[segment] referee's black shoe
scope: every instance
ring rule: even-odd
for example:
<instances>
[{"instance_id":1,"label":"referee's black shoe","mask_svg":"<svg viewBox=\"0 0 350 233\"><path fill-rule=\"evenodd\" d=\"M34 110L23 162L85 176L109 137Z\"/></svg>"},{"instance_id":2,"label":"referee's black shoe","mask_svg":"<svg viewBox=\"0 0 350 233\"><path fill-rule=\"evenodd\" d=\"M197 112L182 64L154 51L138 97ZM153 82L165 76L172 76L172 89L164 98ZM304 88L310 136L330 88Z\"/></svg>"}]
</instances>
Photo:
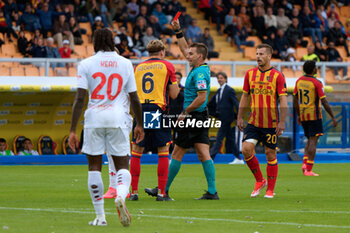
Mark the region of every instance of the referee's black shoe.
<instances>
[{"instance_id":1,"label":"referee's black shoe","mask_svg":"<svg viewBox=\"0 0 350 233\"><path fill-rule=\"evenodd\" d=\"M164 196L160 194L157 195L156 201L173 201L175 200L171 198L168 194L168 192L166 192Z\"/></svg>"},{"instance_id":2,"label":"referee's black shoe","mask_svg":"<svg viewBox=\"0 0 350 233\"><path fill-rule=\"evenodd\" d=\"M208 192L204 193L202 197L194 199L197 200L219 200L219 195L218 197L217 191L215 194L211 194L207 191Z\"/></svg>"},{"instance_id":3,"label":"referee's black shoe","mask_svg":"<svg viewBox=\"0 0 350 233\"><path fill-rule=\"evenodd\" d=\"M144 189L147 194L151 196L156 197L158 193L158 187L154 187L156 188L151 189L153 188L146 188Z\"/></svg>"}]
</instances>

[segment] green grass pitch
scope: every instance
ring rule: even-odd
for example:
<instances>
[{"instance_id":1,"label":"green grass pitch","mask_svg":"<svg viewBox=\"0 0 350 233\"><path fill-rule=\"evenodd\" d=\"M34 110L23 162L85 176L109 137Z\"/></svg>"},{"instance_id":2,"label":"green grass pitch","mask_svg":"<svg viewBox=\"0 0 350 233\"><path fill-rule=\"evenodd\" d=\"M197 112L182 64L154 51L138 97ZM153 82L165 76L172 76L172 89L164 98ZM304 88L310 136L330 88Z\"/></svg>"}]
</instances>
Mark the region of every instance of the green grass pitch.
<instances>
[{"instance_id":1,"label":"green grass pitch","mask_svg":"<svg viewBox=\"0 0 350 233\"><path fill-rule=\"evenodd\" d=\"M132 217L131 227L123 228L118 219L113 200L105 200L105 208L108 227L95 227L86 225L95 217L87 187L87 166L0 166L0 232L9 233L53 233L124 232L140 233L147 232L157 233L182 232L207 232L211 233L226 232L252 233L295 232L323 232L327 233L350 232L350 181L349 176L350 164L316 164L314 168L315 172L320 173L320 177L304 177L301 172L301 164L279 164L279 175L275 191L276 195L274 199L266 199L261 195L255 199L249 197L254 185L253 176L245 165L228 165L216 164L216 182L220 201L198 201L193 199L201 196L206 188L206 183L201 164L189 165L183 165L170 190L170 196L176 200L172 202L157 202L142 191L146 187L153 187L157 185L156 165L142 165L139 188L140 192L139 201L135 202L127 201L127 206ZM108 166L103 166L103 178L106 191L108 187ZM261 165L264 176L266 176L266 165Z\"/></svg>"}]
</instances>

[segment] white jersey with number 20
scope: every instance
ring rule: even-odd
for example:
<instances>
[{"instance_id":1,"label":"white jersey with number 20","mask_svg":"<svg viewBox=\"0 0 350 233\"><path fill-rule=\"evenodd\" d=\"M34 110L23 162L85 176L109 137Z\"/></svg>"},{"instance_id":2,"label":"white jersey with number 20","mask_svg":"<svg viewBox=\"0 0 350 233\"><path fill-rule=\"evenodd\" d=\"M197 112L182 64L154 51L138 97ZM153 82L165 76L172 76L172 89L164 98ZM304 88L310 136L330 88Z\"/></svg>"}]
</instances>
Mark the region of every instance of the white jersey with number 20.
<instances>
[{"instance_id":1,"label":"white jersey with number 20","mask_svg":"<svg viewBox=\"0 0 350 233\"><path fill-rule=\"evenodd\" d=\"M129 113L130 103L128 94L137 91L133 67L131 62L127 59L119 55L115 52L100 52L80 62L77 75L78 79L77 87L80 88L89 90L89 101L88 106L85 112L84 128L127 128L131 127L132 118Z\"/></svg>"}]
</instances>

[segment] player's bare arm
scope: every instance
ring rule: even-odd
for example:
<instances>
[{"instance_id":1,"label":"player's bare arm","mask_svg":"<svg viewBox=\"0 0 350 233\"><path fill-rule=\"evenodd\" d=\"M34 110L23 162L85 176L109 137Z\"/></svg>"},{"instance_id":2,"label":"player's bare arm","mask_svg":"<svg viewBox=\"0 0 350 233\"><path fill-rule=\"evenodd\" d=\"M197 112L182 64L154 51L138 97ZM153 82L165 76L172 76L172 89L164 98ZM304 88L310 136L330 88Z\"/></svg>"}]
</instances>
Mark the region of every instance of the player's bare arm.
<instances>
[{"instance_id":1,"label":"player's bare arm","mask_svg":"<svg viewBox=\"0 0 350 233\"><path fill-rule=\"evenodd\" d=\"M191 104L182 112L178 118L178 121L183 121L181 120L185 119L186 115L190 113L201 106L205 101L206 100L207 92L208 91L199 91L201 92L197 92L197 96Z\"/></svg>"},{"instance_id":2,"label":"player's bare arm","mask_svg":"<svg viewBox=\"0 0 350 233\"><path fill-rule=\"evenodd\" d=\"M337 122L335 118L332 110L326 98L323 98L321 101L321 102L327 113L331 116L333 123L333 127L336 127L337 126Z\"/></svg>"},{"instance_id":3,"label":"player's bare arm","mask_svg":"<svg viewBox=\"0 0 350 233\"><path fill-rule=\"evenodd\" d=\"M142 111L140 102L138 97L137 92L133 92L129 93L131 105L132 110L136 119L137 124L134 130L135 137L136 139L136 143L138 143L144 139L144 134L142 120Z\"/></svg>"},{"instance_id":4,"label":"player's bare arm","mask_svg":"<svg viewBox=\"0 0 350 233\"><path fill-rule=\"evenodd\" d=\"M295 95L293 97L293 105L297 114L297 122L300 126L301 125L300 118L300 110L298 97L299 96Z\"/></svg>"},{"instance_id":5,"label":"player's bare arm","mask_svg":"<svg viewBox=\"0 0 350 233\"><path fill-rule=\"evenodd\" d=\"M283 134L285 129L285 125L287 114L288 109L287 104L287 96L283 95L279 97L280 99L280 120L277 126L276 131L276 135L278 136Z\"/></svg>"},{"instance_id":6,"label":"player's bare arm","mask_svg":"<svg viewBox=\"0 0 350 233\"><path fill-rule=\"evenodd\" d=\"M170 92L168 92L171 99L176 99L180 91L179 85L176 83L174 84L170 84L168 87L168 91Z\"/></svg>"},{"instance_id":7,"label":"player's bare arm","mask_svg":"<svg viewBox=\"0 0 350 233\"><path fill-rule=\"evenodd\" d=\"M76 128L83 109L85 100L86 93L86 89L78 88L77 91L75 100L73 104L72 114L71 123L70 133L68 143L69 147L74 151L72 152L76 152L76 148L80 147L79 146L79 141L78 137L76 133Z\"/></svg>"},{"instance_id":8,"label":"player's bare arm","mask_svg":"<svg viewBox=\"0 0 350 233\"><path fill-rule=\"evenodd\" d=\"M184 36L180 37L182 38L177 38L180 49L182 53L185 57L187 57L188 49L189 47L186 40ZM175 33L176 34L180 34L181 32L183 36L183 33L180 26L179 20L175 20L174 22L173 20L171 24Z\"/></svg>"},{"instance_id":9,"label":"player's bare arm","mask_svg":"<svg viewBox=\"0 0 350 233\"><path fill-rule=\"evenodd\" d=\"M246 110L249 106L249 94L244 92L243 91L240 102L239 107L237 119L237 125L239 129L239 130L243 132L244 126L244 122L243 117Z\"/></svg>"}]
</instances>

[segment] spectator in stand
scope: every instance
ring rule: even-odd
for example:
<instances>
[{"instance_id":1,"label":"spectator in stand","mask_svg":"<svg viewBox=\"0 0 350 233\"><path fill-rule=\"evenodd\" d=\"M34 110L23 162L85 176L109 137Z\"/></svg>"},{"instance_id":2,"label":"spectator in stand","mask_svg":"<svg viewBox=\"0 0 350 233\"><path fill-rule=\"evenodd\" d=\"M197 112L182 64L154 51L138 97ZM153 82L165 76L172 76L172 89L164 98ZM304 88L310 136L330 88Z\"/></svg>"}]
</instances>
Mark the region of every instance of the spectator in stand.
<instances>
[{"instance_id":1,"label":"spectator in stand","mask_svg":"<svg viewBox=\"0 0 350 233\"><path fill-rule=\"evenodd\" d=\"M15 32L12 27L7 24L5 16L3 11L2 10L1 8L0 11L0 32L4 34L6 33L7 37L9 42L12 42L11 35L11 34L16 38L18 38L17 34Z\"/></svg>"},{"instance_id":2,"label":"spectator in stand","mask_svg":"<svg viewBox=\"0 0 350 233\"><path fill-rule=\"evenodd\" d=\"M231 7L228 13L225 17L224 26L224 32L228 34L229 37L233 37L232 33L233 31L234 25L235 27L236 22L235 9Z\"/></svg>"},{"instance_id":3,"label":"spectator in stand","mask_svg":"<svg viewBox=\"0 0 350 233\"><path fill-rule=\"evenodd\" d=\"M273 9L272 7L268 7L265 15L264 16L264 20L265 24L266 34L275 33L277 29L277 20L275 15L273 15Z\"/></svg>"},{"instance_id":4,"label":"spectator in stand","mask_svg":"<svg viewBox=\"0 0 350 233\"><path fill-rule=\"evenodd\" d=\"M136 23L133 29L133 36L135 33L139 33L139 36L142 37L142 35L146 32L147 24L146 20L143 16L139 16L136 20Z\"/></svg>"},{"instance_id":5,"label":"spectator in stand","mask_svg":"<svg viewBox=\"0 0 350 233\"><path fill-rule=\"evenodd\" d=\"M134 51L133 53L133 48L129 46L128 45L128 39L125 37L121 37L121 43L116 46L118 50L120 55L126 58L130 59L131 56L135 56L136 55Z\"/></svg>"},{"instance_id":6,"label":"spectator in stand","mask_svg":"<svg viewBox=\"0 0 350 233\"><path fill-rule=\"evenodd\" d=\"M319 57L320 61L327 61L327 51L325 49L324 50L320 41L316 41L315 46L315 54Z\"/></svg>"},{"instance_id":7,"label":"spectator in stand","mask_svg":"<svg viewBox=\"0 0 350 233\"><path fill-rule=\"evenodd\" d=\"M46 53L46 49L43 42L43 39L39 37L38 39L37 37L37 44L34 44L31 49L30 52L33 58L45 58L47 54ZM40 62L33 62L32 64L39 67L43 67L44 65L44 63Z\"/></svg>"},{"instance_id":8,"label":"spectator in stand","mask_svg":"<svg viewBox=\"0 0 350 233\"><path fill-rule=\"evenodd\" d=\"M292 12L291 13L291 18L290 16L291 19L296 18L299 20L300 20L300 12L298 8L293 8Z\"/></svg>"},{"instance_id":9,"label":"spectator in stand","mask_svg":"<svg viewBox=\"0 0 350 233\"><path fill-rule=\"evenodd\" d=\"M281 29L285 32L292 22L285 14L285 10L283 8L279 8L278 11L278 15L276 16L277 24L277 29Z\"/></svg>"},{"instance_id":10,"label":"spectator in stand","mask_svg":"<svg viewBox=\"0 0 350 233\"><path fill-rule=\"evenodd\" d=\"M134 43L133 51L138 58L144 57L148 57L149 55L149 54L145 47L141 38L140 32L138 31L137 31L133 33L133 45Z\"/></svg>"},{"instance_id":11,"label":"spectator in stand","mask_svg":"<svg viewBox=\"0 0 350 233\"><path fill-rule=\"evenodd\" d=\"M328 24L327 19L322 15L322 11L319 7L316 11L316 14L313 14L314 25L316 28L320 28L322 34L322 38L326 36L328 29ZM322 40L321 42L323 43Z\"/></svg>"},{"instance_id":12,"label":"spectator in stand","mask_svg":"<svg viewBox=\"0 0 350 233\"><path fill-rule=\"evenodd\" d=\"M30 3L27 3L25 7L25 10L22 15L20 21L24 26L24 30L30 31L33 32L37 29L41 29L41 26L39 18L33 13L33 11L32 7Z\"/></svg>"},{"instance_id":13,"label":"spectator in stand","mask_svg":"<svg viewBox=\"0 0 350 233\"><path fill-rule=\"evenodd\" d=\"M121 26L119 29L117 36L114 39L115 45L117 45L121 43L121 38L126 37L128 41L128 45L129 47L133 47L134 46L132 38L129 36L127 30L125 26Z\"/></svg>"},{"instance_id":14,"label":"spectator in stand","mask_svg":"<svg viewBox=\"0 0 350 233\"><path fill-rule=\"evenodd\" d=\"M263 6L257 5L259 6L254 7L253 10L252 25L255 32L255 35L259 37L262 41L264 39L262 38L266 35L265 24L265 17L264 19L265 12ZM258 4L258 1L257 2Z\"/></svg>"},{"instance_id":15,"label":"spectator in stand","mask_svg":"<svg viewBox=\"0 0 350 233\"><path fill-rule=\"evenodd\" d=\"M26 37L25 36L24 31L20 31L19 33L19 37L17 41L17 43L18 51L25 57L29 56L28 55L28 45L29 43Z\"/></svg>"},{"instance_id":16,"label":"spectator in stand","mask_svg":"<svg viewBox=\"0 0 350 233\"><path fill-rule=\"evenodd\" d=\"M339 22L340 20L339 14L336 12L336 6L333 2L331 5L330 3L330 8L328 9L331 9L327 12L327 16L329 19L334 12L335 17ZM331 28L330 24L329 27Z\"/></svg>"},{"instance_id":17,"label":"spectator in stand","mask_svg":"<svg viewBox=\"0 0 350 233\"><path fill-rule=\"evenodd\" d=\"M127 21L133 22L134 23L136 19L136 18L139 14L140 8L138 4L137 5L137 0L132 0L126 5L126 9L128 16Z\"/></svg>"},{"instance_id":18,"label":"spectator in stand","mask_svg":"<svg viewBox=\"0 0 350 233\"><path fill-rule=\"evenodd\" d=\"M320 60L316 53L315 54L315 49L314 45L310 44L309 46L308 44L307 50L307 54L302 57L301 61L306 61L311 60L317 62L321 61Z\"/></svg>"},{"instance_id":19,"label":"spectator in stand","mask_svg":"<svg viewBox=\"0 0 350 233\"><path fill-rule=\"evenodd\" d=\"M242 18L243 24L246 28L249 35L250 34L252 30L252 26L250 17L247 12L247 8L245 6L241 6L240 11L238 15L238 16Z\"/></svg>"},{"instance_id":20,"label":"spectator in stand","mask_svg":"<svg viewBox=\"0 0 350 233\"><path fill-rule=\"evenodd\" d=\"M246 29L243 25L242 20L240 17L237 17L236 24L233 29L233 33L232 33L234 37L233 37L239 52L243 52L242 48L241 50L241 45L249 46L250 47L254 47L254 41L246 41L248 34Z\"/></svg>"},{"instance_id":21,"label":"spectator in stand","mask_svg":"<svg viewBox=\"0 0 350 233\"><path fill-rule=\"evenodd\" d=\"M179 18L180 24L182 29L185 34L187 30L187 29L191 23L192 19L192 18L186 11L186 7L183 7L181 11L182 13L180 17Z\"/></svg>"},{"instance_id":22,"label":"spectator in stand","mask_svg":"<svg viewBox=\"0 0 350 233\"><path fill-rule=\"evenodd\" d=\"M235 0L231 0L227 1L225 0L224 3L226 9L229 9L234 8L235 12L239 12L240 4L239 6L239 1Z\"/></svg>"},{"instance_id":23,"label":"spectator in stand","mask_svg":"<svg viewBox=\"0 0 350 233\"><path fill-rule=\"evenodd\" d=\"M71 58L71 54L72 52L69 46L69 42L70 43L68 40L64 40L63 43L63 47L59 48L59 52L61 56L61 58ZM66 67L68 68L73 66L73 63L66 63Z\"/></svg>"},{"instance_id":24,"label":"spectator in stand","mask_svg":"<svg viewBox=\"0 0 350 233\"><path fill-rule=\"evenodd\" d=\"M65 14L64 16L63 14L59 16L58 20L55 21L53 28L53 37L57 43L58 44L58 48L61 48L63 45L63 40L68 40L70 45L71 50L74 50L74 37L71 31L70 30L69 24L65 21L66 19Z\"/></svg>"},{"instance_id":25,"label":"spectator in stand","mask_svg":"<svg viewBox=\"0 0 350 233\"><path fill-rule=\"evenodd\" d=\"M338 51L336 50L334 41L333 43L331 40L328 45L327 52L327 57L329 62L335 62L340 63L338 62L343 62L343 60ZM346 80L350 79L350 77L347 77L347 74L348 70L347 66L344 66L340 67L331 67L334 71L335 79L340 80ZM341 78L338 72L339 69L343 69L343 77Z\"/></svg>"},{"instance_id":26,"label":"spectator in stand","mask_svg":"<svg viewBox=\"0 0 350 233\"><path fill-rule=\"evenodd\" d=\"M293 9L293 5L291 3L290 4L288 0L282 0L279 5L279 7L284 9L285 15L289 17L290 15L291 17L291 13Z\"/></svg>"},{"instance_id":27,"label":"spectator in stand","mask_svg":"<svg viewBox=\"0 0 350 233\"><path fill-rule=\"evenodd\" d=\"M191 22L191 24L188 28L186 32L186 38L191 38L193 42L197 42L201 36L202 35L202 31L200 27L198 25L198 21L195 19L194 18Z\"/></svg>"},{"instance_id":28,"label":"spectator in stand","mask_svg":"<svg viewBox=\"0 0 350 233\"><path fill-rule=\"evenodd\" d=\"M23 142L23 146L24 150L19 152L18 155L39 155L38 151L34 150L33 149L33 145L32 141L28 138L25 138Z\"/></svg>"},{"instance_id":29,"label":"spectator in stand","mask_svg":"<svg viewBox=\"0 0 350 233\"><path fill-rule=\"evenodd\" d=\"M205 28L204 33L199 39L198 42L202 43L206 45L208 49L208 54L207 58L210 60L212 58L217 58L219 57L219 53L216 51L214 51L214 41L210 34L210 30L207 26L207 28Z\"/></svg>"},{"instance_id":30,"label":"spectator in stand","mask_svg":"<svg viewBox=\"0 0 350 233\"><path fill-rule=\"evenodd\" d=\"M336 16L334 12L332 13L331 13L329 17L327 19L328 26L330 29L334 27L336 21L337 23L338 19L337 20Z\"/></svg>"},{"instance_id":31,"label":"spectator in stand","mask_svg":"<svg viewBox=\"0 0 350 233\"><path fill-rule=\"evenodd\" d=\"M348 18L346 23L345 26L345 33L347 37L347 41L348 39L350 42L350 18Z\"/></svg>"},{"instance_id":32,"label":"spectator in stand","mask_svg":"<svg viewBox=\"0 0 350 233\"><path fill-rule=\"evenodd\" d=\"M148 25L149 21L150 12L148 12L148 7L145 5L141 5L140 7L140 11L138 16L137 17L137 18L142 17L146 20L146 21Z\"/></svg>"},{"instance_id":33,"label":"spectator in stand","mask_svg":"<svg viewBox=\"0 0 350 233\"><path fill-rule=\"evenodd\" d=\"M171 21L176 14L176 13L180 11L182 12L182 8L183 8L181 4L178 0L173 0L169 1L166 7L166 11L168 16L170 16L169 21Z\"/></svg>"},{"instance_id":34,"label":"spectator in stand","mask_svg":"<svg viewBox=\"0 0 350 233\"><path fill-rule=\"evenodd\" d=\"M149 24L150 28L151 26L153 31L154 34L153 34L156 38L160 38L161 34L162 34L163 30L160 24L159 25L159 21L158 19L155 15L151 15L149 18L150 23Z\"/></svg>"},{"instance_id":35,"label":"spectator in stand","mask_svg":"<svg viewBox=\"0 0 350 233\"><path fill-rule=\"evenodd\" d=\"M108 25L107 19L105 14L102 14L101 8L101 4L95 0L89 0L91 1L87 1L87 6L88 12L87 17L88 15L88 19L91 25L93 28L94 20L97 16L100 16L103 23L106 28Z\"/></svg>"},{"instance_id":36,"label":"spectator in stand","mask_svg":"<svg viewBox=\"0 0 350 233\"><path fill-rule=\"evenodd\" d=\"M347 45L347 38L345 34L343 32L341 28L341 24L340 21L336 21L334 25L334 27L329 29L327 35L327 43L331 42L331 41L335 43L336 47L337 46L343 45L345 49L347 56L350 57L349 49Z\"/></svg>"},{"instance_id":37,"label":"spectator in stand","mask_svg":"<svg viewBox=\"0 0 350 233\"><path fill-rule=\"evenodd\" d=\"M289 44L287 38L284 33L283 29L278 29L277 32L275 39L273 42L273 55L275 58L279 58L282 60L284 60L288 47L289 49Z\"/></svg>"},{"instance_id":38,"label":"spectator in stand","mask_svg":"<svg viewBox=\"0 0 350 233\"><path fill-rule=\"evenodd\" d=\"M303 40L303 33L300 27L299 26L299 22L298 18L293 18L292 21L292 23L288 28L286 32L286 36L288 40L289 45L292 47L296 48L297 45L299 45L303 47L306 47L308 42L309 41Z\"/></svg>"},{"instance_id":39,"label":"spectator in stand","mask_svg":"<svg viewBox=\"0 0 350 233\"><path fill-rule=\"evenodd\" d=\"M161 4L157 3L155 6L155 9L152 11L152 15L154 15L158 18L160 26L161 26L163 30L166 28L166 24L168 24L168 20L165 14L163 13Z\"/></svg>"},{"instance_id":40,"label":"spectator in stand","mask_svg":"<svg viewBox=\"0 0 350 233\"><path fill-rule=\"evenodd\" d=\"M153 40L157 40L159 38L157 38L153 35L153 31L152 27L147 27L146 32L146 33L142 38L143 46L144 44L147 48L148 43Z\"/></svg>"},{"instance_id":41,"label":"spectator in stand","mask_svg":"<svg viewBox=\"0 0 350 233\"><path fill-rule=\"evenodd\" d=\"M94 22L92 26L92 34L94 34L94 33L97 29L101 29L105 27L104 23L102 21L102 17L100 16L96 16Z\"/></svg>"},{"instance_id":42,"label":"spectator in stand","mask_svg":"<svg viewBox=\"0 0 350 233\"><path fill-rule=\"evenodd\" d=\"M222 0L214 0L214 1L211 8L211 17L213 22L216 23L216 28L220 36L221 34L222 36L221 28L221 24L224 24L225 20L225 18L226 12L224 6L222 2Z\"/></svg>"},{"instance_id":43,"label":"spectator in stand","mask_svg":"<svg viewBox=\"0 0 350 233\"><path fill-rule=\"evenodd\" d=\"M15 22L16 24L17 25L12 28L16 31L19 31L20 29L19 23L20 18L18 14L18 8L17 3L13 0L7 0L7 1L3 7L2 9L5 15L6 20L7 24L12 26L13 25L12 22Z\"/></svg>"},{"instance_id":44,"label":"spectator in stand","mask_svg":"<svg viewBox=\"0 0 350 233\"><path fill-rule=\"evenodd\" d=\"M79 45L83 44L82 36L82 32L80 28L78 23L77 22L75 17L70 17L69 22L69 24L70 30L73 35L74 39L74 43L75 45Z\"/></svg>"},{"instance_id":45,"label":"spectator in stand","mask_svg":"<svg viewBox=\"0 0 350 233\"><path fill-rule=\"evenodd\" d=\"M10 150L7 149L7 143L5 139L4 138L0 138L0 156L10 156L15 154Z\"/></svg>"},{"instance_id":46,"label":"spectator in stand","mask_svg":"<svg viewBox=\"0 0 350 233\"><path fill-rule=\"evenodd\" d=\"M272 9L272 13L273 15L277 15L278 10L277 6L278 4L273 0L266 0L265 3L266 1L265 7L266 11L269 7L270 8Z\"/></svg>"},{"instance_id":47,"label":"spectator in stand","mask_svg":"<svg viewBox=\"0 0 350 233\"><path fill-rule=\"evenodd\" d=\"M321 4L319 5L318 5L317 9L321 11L321 16L322 14L323 18L327 20L328 16L327 15L327 11L326 13L325 6Z\"/></svg>"},{"instance_id":48,"label":"spectator in stand","mask_svg":"<svg viewBox=\"0 0 350 233\"><path fill-rule=\"evenodd\" d=\"M303 10L303 14L301 14L300 19L301 24L303 29L303 35L309 36L311 35L313 43L314 43L318 40L322 42L322 32L320 28L316 28L316 26L314 18L310 9L308 6L305 6Z\"/></svg>"},{"instance_id":49,"label":"spectator in stand","mask_svg":"<svg viewBox=\"0 0 350 233\"><path fill-rule=\"evenodd\" d=\"M74 11L76 14L77 21L80 23L81 22L87 22L89 21L87 15L88 13L87 8L86 1L74 0L74 6L75 10Z\"/></svg>"},{"instance_id":50,"label":"spectator in stand","mask_svg":"<svg viewBox=\"0 0 350 233\"><path fill-rule=\"evenodd\" d=\"M37 13L39 17L41 26L42 26L41 31L43 34L44 38L48 38L47 37L48 32L52 32L53 26L53 18L54 16L58 16L59 14L56 12L49 10L49 4L46 2L45 1L42 5L41 10L37 10Z\"/></svg>"},{"instance_id":51,"label":"spectator in stand","mask_svg":"<svg viewBox=\"0 0 350 233\"><path fill-rule=\"evenodd\" d=\"M57 48L55 47L54 46L54 39L52 37L48 37L46 41L47 42L46 51L46 57L49 58L61 58L61 56ZM51 62L50 65L51 68L54 69L57 67L64 67L64 64L60 63Z\"/></svg>"},{"instance_id":52,"label":"spectator in stand","mask_svg":"<svg viewBox=\"0 0 350 233\"><path fill-rule=\"evenodd\" d=\"M208 20L209 20L210 16L211 6L211 1L209 0L200 0L198 7L199 10L203 12L204 12L205 16L205 19Z\"/></svg>"},{"instance_id":53,"label":"spectator in stand","mask_svg":"<svg viewBox=\"0 0 350 233\"><path fill-rule=\"evenodd\" d=\"M296 51L295 49L290 47L290 48L287 49L286 55L284 59L284 60L292 63L296 61L297 61L296 58L296 54L295 56ZM290 66L292 67L293 72L295 72L297 70L297 66L295 65Z\"/></svg>"}]
</instances>

